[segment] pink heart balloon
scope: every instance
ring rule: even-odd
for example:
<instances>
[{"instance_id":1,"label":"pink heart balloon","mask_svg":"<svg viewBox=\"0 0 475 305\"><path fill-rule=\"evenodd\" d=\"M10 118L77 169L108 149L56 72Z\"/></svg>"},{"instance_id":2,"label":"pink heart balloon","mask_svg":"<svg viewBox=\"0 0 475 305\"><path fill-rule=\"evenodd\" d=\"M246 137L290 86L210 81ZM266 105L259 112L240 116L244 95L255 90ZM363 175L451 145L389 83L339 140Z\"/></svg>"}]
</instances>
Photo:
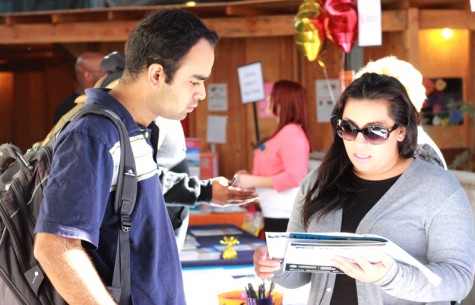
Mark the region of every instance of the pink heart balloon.
<instances>
[{"instance_id":1,"label":"pink heart balloon","mask_svg":"<svg viewBox=\"0 0 475 305\"><path fill-rule=\"evenodd\" d=\"M358 16L356 6L352 0L326 0L324 5L325 13L325 25L328 39L337 45L346 53L350 52L356 40L358 32Z\"/></svg>"}]
</instances>

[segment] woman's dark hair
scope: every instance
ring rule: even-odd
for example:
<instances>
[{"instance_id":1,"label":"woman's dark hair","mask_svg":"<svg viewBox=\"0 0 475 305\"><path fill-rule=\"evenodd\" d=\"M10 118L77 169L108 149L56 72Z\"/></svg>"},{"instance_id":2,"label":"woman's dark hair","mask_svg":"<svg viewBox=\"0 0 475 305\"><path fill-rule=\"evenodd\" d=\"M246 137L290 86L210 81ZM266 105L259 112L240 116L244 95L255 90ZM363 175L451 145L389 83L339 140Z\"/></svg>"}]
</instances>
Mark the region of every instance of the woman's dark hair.
<instances>
[{"instance_id":1,"label":"woman's dark hair","mask_svg":"<svg viewBox=\"0 0 475 305\"><path fill-rule=\"evenodd\" d=\"M274 84L271 92L270 101L272 107L271 110L273 114L279 118L277 129L270 138L274 136L285 126L291 123L294 123L301 126L309 142L310 142L309 135L308 118L307 107L308 103L306 91L304 87L298 83L287 80L280 80Z\"/></svg>"},{"instance_id":2,"label":"woman's dark hair","mask_svg":"<svg viewBox=\"0 0 475 305\"><path fill-rule=\"evenodd\" d=\"M377 102L384 101L389 104L389 115L398 126L406 130L405 138L398 145L399 156L403 158L409 158L413 156L417 146L417 128L420 119L417 111L410 100L405 88L396 78L374 73L367 73L351 83L341 95L332 112L332 123L341 118L348 99L357 100L369 100ZM355 185L352 173L353 167L347 154L342 140L333 129L333 143L325 155L319 168L316 181L305 198L301 215L305 226L308 227L310 219L313 215L317 214L317 220L330 212L352 204L352 200L360 190Z\"/></svg>"},{"instance_id":3,"label":"woman's dark hair","mask_svg":"<svg viewBox=\"0 0 475 305\"><path fill-rule=\"evenodd\" d=\"M124 74L134 79L142 70L147 68L154 63L158 63L163 66L166 77L166 83L170 84L173 80L174 75L180 66L183 58L200 39L205 39L214 47L218 40L218 36L216 32L209 29L194 14L178 9L163 9L151 14L143 20L140 23L130 34L125 46L125 69Z\"/></svg>"}]
</instances>

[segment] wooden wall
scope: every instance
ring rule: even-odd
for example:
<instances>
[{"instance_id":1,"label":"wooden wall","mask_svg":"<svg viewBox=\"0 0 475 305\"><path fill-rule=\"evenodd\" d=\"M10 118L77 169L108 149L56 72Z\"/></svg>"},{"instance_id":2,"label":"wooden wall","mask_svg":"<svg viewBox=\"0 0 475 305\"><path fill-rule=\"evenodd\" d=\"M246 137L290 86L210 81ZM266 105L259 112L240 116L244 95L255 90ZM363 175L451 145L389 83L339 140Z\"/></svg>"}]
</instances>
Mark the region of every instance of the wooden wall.
<instances>
[{"instance_id":1,"label":"wooden wall","mask_svg":"<svg viewBox=\"0 0 475 305\"><path fill-rule=\"evenodd\" d=\"M331 128L329 123L316 123L316 103L315 80L324 78L323 69L315 62L309 62L299 53L291 36L283 37L224 39L219 42L216 51L216 58L212 74L207 83L228 83L228 112L209 112L207 101L203 101L200 105L190 116L190 129L192 134L201 139L201 151L210 151L210 145L206 143L206 124L208 115L227 115L227 144L215 144L216 150L219 154L219 166L221 174L230 177L238 170L243 169L251 170L253 154L252 147L256 142L255 130L252 104L242 104L241 99L237 74L237 68L242 65L258 61L262 62L264 82L274 82L285 79L301 82L307 89L311 144L313 150L324 150L331 144ZM329 78L338 78L338 72L342 69L341 52L335 46L328 44L323 59L328 70ZM260 139L268 137L275 131L276 121L272 118L258 118Z\"/></svg>"},{"instance_id":2,"label":"wooden wall","mask_svg":"<svg viewBox=\"0 0 475 305\"><path fill-rule=\"evenodd\" d=\"M1 143L7 142L13 140L12 133L12 124L13 120L11 115L13 107L13 86L14 72L0 72L0 109L0 135Z\"/></svg>"},{"instance_id":3,"label":"wooden wall","mask_svg":"<svg viewBox=\"0 0 475 305\"><path fill-rule=\"evenodd\" d=\"M230 178L239 169L251 169L253 156L252 146L256 143L252 105L241 103L237 73L237 68L242 65L257 61L262 63L265 82L274 82L281 79L293 80L301 83L307 88L311 143L313 151L325 151L331 143L332 132L329 124L316 122L316 99L315 80L325 78L322 68L315 62L309 62L297 51L292 34L269 32L273 35L258 35L251 37L233 36L232 31L223 36L216 49L216 58L211 77L207 83L226 83L228 87L228 112L209 112L206 99L189 117L188 123L190 136L201 138L201 151L210 151L210 145L206 143L207 115L227 115L227 144L216 144L216 149L219 154L219 174ZM42 139L52 126L52 117L57 103L74 89L73 61L40 64L34 68L0 72L0 142L12 142L24 149L30 148L31 144ZM449 49L443 50L439 44L432 46L425 29L419 29L417 22L409 23L406 28L393 22L398 18L382 19L391 21L383 24L386 29L383 33L383 45L378 47L369 47L364 49L364 62L391 55L410 61L426 76L452 76L463 77L467 84L465 95L468 100L475 95L475 81L471 71L475 68L475 64L471 59L470 51L474 48L471 30L454 31L454 41ZM470 126L466 125L453 128L449 131L436 127L429 130L437 144L442 147L473 146ZM73 58L87 50L102 52L106 54L114 50L123 51L124 41L69 42L61 43L61 47ZM337 78L343 67L342 52L333 44L329 43L326 47L323 58L329 78ZM259 118L259 131L261 138L268 136L275 130L276 122L270 118ZM407 18L414 21L418 18L417 10L408 9Z\"/></svg>"},{"instance_id":4,"label":"wooden wall","mask_svg":"<svg viewBox=\"0 0 475 305\"><path fill-rule=\"evenodd\" d=\"M53 124L53 114L56 103L73 90L74 79L69 70L63 67L51 66L46 67L29 71L4 72L0 73L0 88L1 92L0 97L0 139L1 143L8 142L12 142L24 150L30 147L33 143L41 140L48 132Z\"/></svg>"}]
</instances>

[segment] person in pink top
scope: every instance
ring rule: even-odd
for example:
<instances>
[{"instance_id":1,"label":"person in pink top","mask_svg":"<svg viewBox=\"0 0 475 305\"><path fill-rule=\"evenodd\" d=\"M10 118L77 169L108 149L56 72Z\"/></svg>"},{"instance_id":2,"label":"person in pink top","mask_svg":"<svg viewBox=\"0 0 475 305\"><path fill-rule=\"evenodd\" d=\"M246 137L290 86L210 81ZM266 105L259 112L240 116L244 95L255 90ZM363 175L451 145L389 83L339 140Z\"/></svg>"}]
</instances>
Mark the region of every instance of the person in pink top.
<instances>
[{"instance_id":1,"label":"person in pink top","mask_svg":"<svg viewBox=\"0 0 475 305\"><path fill-rule=\"evenodd\" d=\"M287 227L294 200L300 183L308 172L308 164L310 149L310 144L308 132L307 103L308 104L305 88L296 82L285 80L280 80L274 84L270 97L268 111L277 121L277 128L271 137L258 144L255 151L252 174L244 170L238 171L236 184L242 188L254 188L259 196L259 201L264 219L264 232L285 232Z\"/></svg>"}]
</instances>

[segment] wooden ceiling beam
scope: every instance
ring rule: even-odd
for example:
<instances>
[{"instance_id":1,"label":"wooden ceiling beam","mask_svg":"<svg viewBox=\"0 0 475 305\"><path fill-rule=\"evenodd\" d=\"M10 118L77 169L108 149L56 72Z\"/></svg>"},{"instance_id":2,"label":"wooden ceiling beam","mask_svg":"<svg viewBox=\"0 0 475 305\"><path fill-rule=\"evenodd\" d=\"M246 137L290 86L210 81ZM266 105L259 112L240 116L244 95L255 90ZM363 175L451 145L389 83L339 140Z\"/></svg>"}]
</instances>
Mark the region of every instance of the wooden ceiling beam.
<instances>
[{"instance_id":1,"label":"wooden ceiling beam","mask_svg":"<svg viewBox=\"0 0 475 305\"><path fill-rule=\"evenodd\" d=\"M92 11L88 14L82 14L80 15L72 13L64 13L52 14L52 22L58 24L65 23L88 22L103 22L108 20L109 16L109 12L105 11Z\"/></svg>"},{"instance_id":2,"label":"wooden ceiling beam","mask_svg":"<svg viewBox=\"0 0 475 305\"><path fill-rule=\"evenodd\" d=\"M26 24L0 25L0 43L5 44L50 43L95 42L110 42L125 41L133 28L137 25L138 21L127 21L111 20L113 21L91 22L74 22L50 24ZM294 15L278 15L276 16L236 17L202 19L205 24L219 33L222 38L256 37L277 36L290 36L294 34ZM403 31L406 27L407 15L405 11L384 11L382 17L383 31Z\"/></svg>"},{"instance_id":3,"label":"wooden ceiling beam","mask_svg":"<svg viewBox=\"0 0 475 305\"><path fill-rule=\"evenodd\" d=\"M114 20L98 21L54 23L19 23L12 21L0 25L0 44L53 43L96 42L108 42L125 41L129 33L137 24L139 20L115 20L116 16L111 18ZM295 15L277 15L273 16L236 17L216 18L203 18L204 23L219 33L222 38L281 36L290 36L294 34L293 21ZM475 30L475 15L464 10L419 10L419 29L449 28ZM382 27L385 32L403 31L407 29L407 10L394 10L392 11L383 11L382 18ZM69 18L62 18L55 21L65 20Z\"/></svg>"},{"instance_id":4,"label":"wooden ceiling beam","mask_svg":"<svg viewBox=\"0 0 475 305\"><path fill-rule=\"evenodd\" d=\"M446 9L449 7L448 6L453 9L455 8L460 9L458 8L462 9L465 8L465 4L470 1L460 0L429 0L431 1L425 0L411 0L410 3L412 7L417 7L420 9L430 8L432 9L437 8Z\"/></svg>"},{"instance_id":5,"label":"wooden ceiling beam","mask_svg":"<svg viewBox=\"0 0 475 305\"><path fill-rule=\"evenodd\" d=\"M443 28L462 29L475 30L475 15L469 11L463 10L419 10L419 23L420 29L436 29Z\"/></svg>"},{"instance_id":6,"label":"wooden ceiling beam","mask_svg":"<svg viewBox=\"0 0 475 305\"><path fill-rule=\"evenodd\" d=\"M226 15L231 16L256 16L266 14L266 10L259 9L247 7L231 6L227 6L225 10L226 11Z\"/></svg>"},{"instance_id":7,"label":"wooden ceiling beam","mask_svg":"<svg viewBox=\"0 0 475 305\"><path fill-rule=\"evenodd\" d=\"M54 24L37 24L33 25L27 24L20 24L13 26L0 26L0 43L9 44L42 43L61 43L84 42L103 42L124 41L127 37L130 31L137 25L137 21L112 21L108 22L86 22Z\"/></svg>"}]
</instances>

